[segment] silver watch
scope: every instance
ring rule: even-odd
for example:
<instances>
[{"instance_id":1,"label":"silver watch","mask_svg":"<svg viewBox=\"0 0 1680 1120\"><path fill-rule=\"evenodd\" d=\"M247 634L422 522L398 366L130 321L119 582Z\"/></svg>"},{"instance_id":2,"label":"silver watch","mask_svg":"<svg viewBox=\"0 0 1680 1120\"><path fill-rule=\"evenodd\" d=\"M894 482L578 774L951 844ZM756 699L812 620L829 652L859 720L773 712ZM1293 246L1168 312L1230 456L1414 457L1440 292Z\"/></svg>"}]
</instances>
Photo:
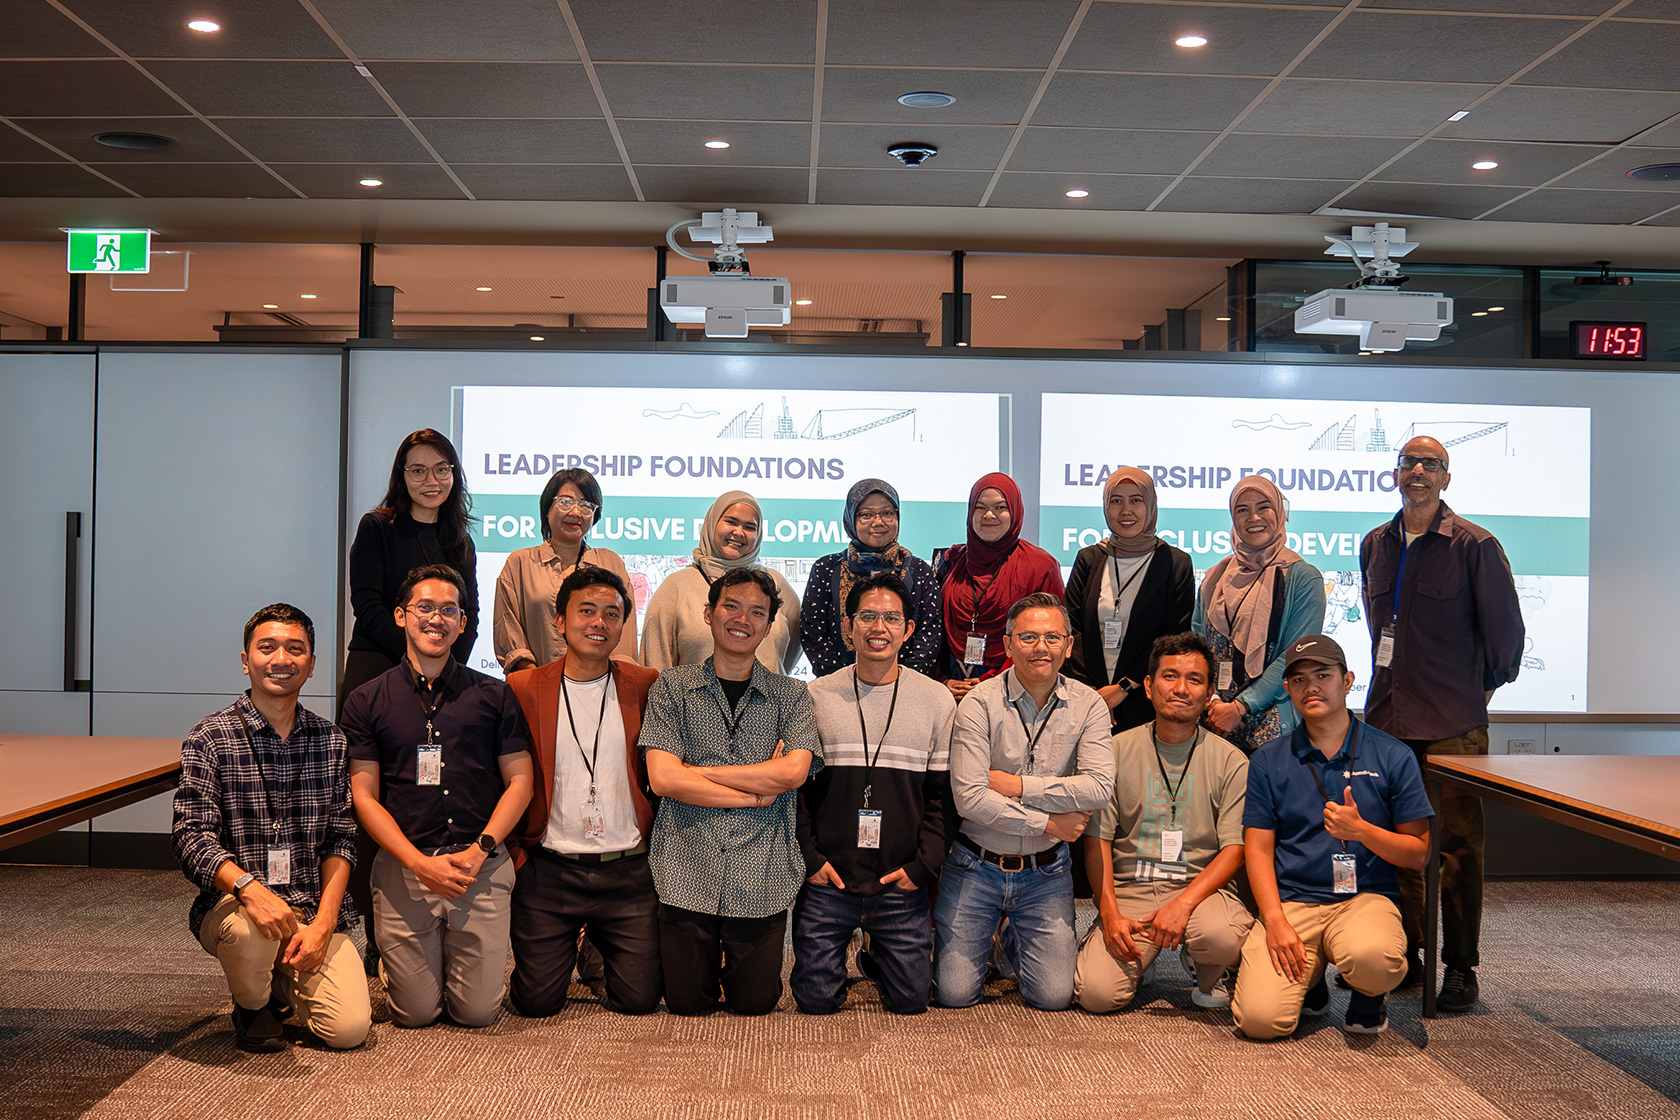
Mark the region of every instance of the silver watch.
<instances>
[{"instance_id":1,"label":"silver watch","mask_svg":"<svg viewBox=\"0 0 1680 1120\"><path fill-rule=\"evenodd\" d=\"M239 877L233 884L230 892L237 900L239 896L239 892L252 883L256 881L254 874L247 872Z\"/></svg>"}]
</instances>

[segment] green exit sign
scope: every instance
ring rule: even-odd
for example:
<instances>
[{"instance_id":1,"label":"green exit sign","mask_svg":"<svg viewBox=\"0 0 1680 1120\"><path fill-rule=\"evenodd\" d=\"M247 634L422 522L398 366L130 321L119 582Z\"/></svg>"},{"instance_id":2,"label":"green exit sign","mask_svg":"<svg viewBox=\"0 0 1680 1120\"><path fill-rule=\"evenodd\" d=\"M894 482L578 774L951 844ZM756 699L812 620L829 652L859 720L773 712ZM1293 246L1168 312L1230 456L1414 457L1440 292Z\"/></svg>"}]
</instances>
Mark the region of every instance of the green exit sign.
<instances>
[{"instance_id":1,"label":"green exit sign","mask_svg":"<svg viewBox=\"0 0 1680 1120\"><path fill-rule=\"evenodd\" d=\"M146 273L150 271L150 251L151 231L147 229L68 229L67 271L71 273Z\"/></svg>"}]
</instances>

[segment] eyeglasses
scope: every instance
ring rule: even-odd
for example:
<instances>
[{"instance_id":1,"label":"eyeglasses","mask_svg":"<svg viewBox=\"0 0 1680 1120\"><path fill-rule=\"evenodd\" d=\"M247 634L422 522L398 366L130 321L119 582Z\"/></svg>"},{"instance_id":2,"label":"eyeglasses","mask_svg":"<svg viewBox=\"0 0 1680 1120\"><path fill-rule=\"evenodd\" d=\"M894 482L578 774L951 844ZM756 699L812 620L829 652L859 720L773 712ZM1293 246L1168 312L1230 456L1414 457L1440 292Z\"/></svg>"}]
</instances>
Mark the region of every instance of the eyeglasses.
<instances>
[{"instance_id":1,"label":"eyeglasses","mask_svg":"<svg viewBox=\"0 0 1680 1120\"><path fill-rule=\"evenodd\" d=\"M456 604L447 604L440 606L427 602L411 603L407 608L421 618L427 618L433 615L440 615L446 619L453 620L462 615L462 609Z\"/></svg>"},{"instance_id":2,"label":"eyeglasses","mask_svg":"<svg viewBox=\"0 0 1680 1120\"><path fill-rule=\"evenodd\" d=\"M899 515L897 511L888 510L883 512L861 512L855 515L856 523L870 523L891 524L899 522Z\"/></svg>"},{"instance_id":3,"label":"eyeglasses","mask_svg":"<svg viewBox=\"0 0 1680 1120\"><path fill-rule=\"evenodd\" d=\"M900 627L905 621L905 615L899 612L880 612L864 610L856 613L855 618L858 623L865 625L872 625L880 621L891 628Z\"/></svg>"},{"instance_id":4,"label":"eyeglasses","mask_svg":"<svg viewBox=\"0 0 1680 1120\"><path fill-rule=\"evenodd\" d=\"M1029 633L1015 633L1010 636L1021 645L1029 647L1035 646L1041 643L1051 650L1059 649L1067 640L1069 635L1061 633L1049 633L1045 634Z\"/></svg>"},{"instance_id":5,"label":"eyeglasses","mask_svg":"<svg viewBox=\"0 0 1680 1120\"><path fill-rule=\"evenodd\" d=\"M591 515L600 507L596 504L562 495L554 500L551 508L557 510L562 514L569 514L576 511L586 516Z\"/></svg>"},{"instance_id":6,"label":"eyeglasses","mask_svg":"<svg viewBox=\"0 0 1680 1120\"><path fill-rule=\"evenodd\" d=\"M1444 460L1434 457L1421 457L1406 455L1401 455L1398 460L1398 468L1406 472L1420 465L1428 473L1438 473L1444 470L1446 466Z\"/></svg>"},{"instance_id":7,"label":"eyeglasses","mask_svg":"<svg viewBox=\"0 0 1680 1120\"><path fill-rule=\"evenodd\" d=\"M429 474L434 479L440 482L447 482L452 479L454 472L453 466L446 462L440 462L429 468L419 465L407 467L404 472L409 480L417 483L425 481Z\"/></svg>"}]
</instances>

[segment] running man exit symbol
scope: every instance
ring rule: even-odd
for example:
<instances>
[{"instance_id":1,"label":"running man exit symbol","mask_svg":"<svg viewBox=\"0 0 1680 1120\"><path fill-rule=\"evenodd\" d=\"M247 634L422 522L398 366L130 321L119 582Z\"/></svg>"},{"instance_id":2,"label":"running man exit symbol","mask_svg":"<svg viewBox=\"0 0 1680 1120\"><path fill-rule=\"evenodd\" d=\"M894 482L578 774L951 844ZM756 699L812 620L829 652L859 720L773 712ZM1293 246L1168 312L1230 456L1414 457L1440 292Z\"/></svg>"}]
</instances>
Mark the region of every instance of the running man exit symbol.
<instances>
[{"instance_id":1,"label":"running man exit symbol","mask_svg":"<svg viewBox=\"0 0 1680 1120\"><path fill-rule=\"evenodd\" d=\"M149 259L151 231L142 229L67 229L67 271L73 273L146 273L150 271Z\"/></svg>"}]
</instances>

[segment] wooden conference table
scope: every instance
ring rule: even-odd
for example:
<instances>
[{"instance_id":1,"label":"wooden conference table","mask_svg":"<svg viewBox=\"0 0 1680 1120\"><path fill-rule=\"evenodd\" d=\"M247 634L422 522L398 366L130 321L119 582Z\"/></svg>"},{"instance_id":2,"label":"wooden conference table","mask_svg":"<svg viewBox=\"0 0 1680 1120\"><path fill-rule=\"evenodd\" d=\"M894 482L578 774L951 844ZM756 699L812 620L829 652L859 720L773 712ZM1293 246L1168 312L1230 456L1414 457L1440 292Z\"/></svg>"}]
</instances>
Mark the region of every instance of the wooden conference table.
<instances>
[{"instance_id":1,"label":"wooden conference table","mask_svg":"<svg viewBox=\"0 0 1680 1120\"><path fill-rule=\"evenodd\" d=\"M68 826L173 789L179 782L181 745L179 739L32 735L0 735L0 849L9 848L50 834Z\"/></svg>"},{"instance_id":2,"label":"wooden conference table","mask_svg":"<svg viewBox=\"0 0 1680 1120\"><path fill-rule=\"evenodd\" d=\"M1443 786L1495 801L1668 859L1680 861L1680 756L1626 755L1518 756L1459 756L1429 755L1423 771L1430 799L1438 814ZM1429 1019L1436 1015L1437 937L1440 886L1439 815L1431 819L1431 856L1426 869L1423 1016Z\"/></svg>"}]
</instances>

